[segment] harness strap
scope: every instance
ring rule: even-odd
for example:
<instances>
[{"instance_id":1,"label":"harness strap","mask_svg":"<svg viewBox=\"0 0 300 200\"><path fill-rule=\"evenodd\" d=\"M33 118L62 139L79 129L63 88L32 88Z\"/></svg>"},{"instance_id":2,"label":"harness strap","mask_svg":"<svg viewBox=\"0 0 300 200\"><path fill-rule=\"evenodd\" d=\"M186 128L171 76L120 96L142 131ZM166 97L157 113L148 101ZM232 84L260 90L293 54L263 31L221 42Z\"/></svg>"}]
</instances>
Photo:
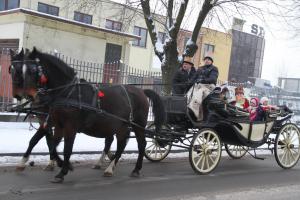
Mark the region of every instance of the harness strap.
<instances>
[{"instance_id":1,"label":"harness strap","mask_svg":"<svg viewBox=\"0 0 300 200\"><path fill-rule=\"evenodd\" d=\"M127 91L125 87L123 86L125 85L120 85L121 87L124 91L126 95L130 108L130 114L129 121L132 122L133 120L133 111L131 101Z\"/></svg>"}]
</instances>

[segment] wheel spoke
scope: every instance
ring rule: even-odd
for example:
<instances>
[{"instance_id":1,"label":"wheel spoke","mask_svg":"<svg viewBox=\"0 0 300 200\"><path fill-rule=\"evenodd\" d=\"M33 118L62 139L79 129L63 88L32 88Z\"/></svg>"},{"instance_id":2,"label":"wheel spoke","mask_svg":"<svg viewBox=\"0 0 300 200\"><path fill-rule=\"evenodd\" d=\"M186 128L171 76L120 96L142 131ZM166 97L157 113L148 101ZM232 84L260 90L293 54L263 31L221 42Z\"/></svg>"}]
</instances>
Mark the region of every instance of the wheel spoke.
<instances>
[{"instance_id":1,"label":"wheel spoke","mask_svg":"<svg viewBox=\"0 0 300 200\"><path fill-rule=\"evenodd\" d=\"M200 156L199 160L197 161L196 166L198 166L204 156L202 156L204 155Z\"/></svg>"},{"instance_id":2,"label":"wheel spoke","mask_svg":"<svg viewBox=\"0 0 300 200\"><path fill-rule=\"evenodd\" d=\"M207 166L207 169L211 168L210 167L208 160L209 155L208 157L207 155L205 158L205 162Z\"/></svg>"},{"instance_id":3,"label":"wheel spoke","mask_svg":"<svg viewBox=\"0 0 300 200\"><path fill-rule=\"evenodd\" d=\"M204 166L206 157L204 156L203 155L202 166L201 164L201 169L204 170Z\"/></svg>"},{"instance_id":4,"label":"wheel spoke","mask_svg":"<svg viewBox=\"0 0 300 200\"><path fill-rule=\"evenodd\" d=\"M151 144L150 146L145 149L147 150L151 148L151 147L155 145L156 144Z\"/></svg>"}]
</instances>

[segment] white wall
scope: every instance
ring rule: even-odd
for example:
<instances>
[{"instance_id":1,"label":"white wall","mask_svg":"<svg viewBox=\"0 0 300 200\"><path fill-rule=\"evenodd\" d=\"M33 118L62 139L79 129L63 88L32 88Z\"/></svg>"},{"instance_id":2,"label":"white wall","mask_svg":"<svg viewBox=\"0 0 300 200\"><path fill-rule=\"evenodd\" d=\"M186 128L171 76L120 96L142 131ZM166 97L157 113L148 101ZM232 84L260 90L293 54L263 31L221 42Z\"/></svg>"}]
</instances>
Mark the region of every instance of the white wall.
<instances>
[{"instance_id":1,"label":"white wall","mask_svg":"<svg viewBox=\"0 0 300 200\"><path fill-rule=\"evenodd\" d=\"M19 39L19 49L22 48L23 38L24 23L11 23L7 24L0 24L0 39Z\"/></svg>"}]
</instances>

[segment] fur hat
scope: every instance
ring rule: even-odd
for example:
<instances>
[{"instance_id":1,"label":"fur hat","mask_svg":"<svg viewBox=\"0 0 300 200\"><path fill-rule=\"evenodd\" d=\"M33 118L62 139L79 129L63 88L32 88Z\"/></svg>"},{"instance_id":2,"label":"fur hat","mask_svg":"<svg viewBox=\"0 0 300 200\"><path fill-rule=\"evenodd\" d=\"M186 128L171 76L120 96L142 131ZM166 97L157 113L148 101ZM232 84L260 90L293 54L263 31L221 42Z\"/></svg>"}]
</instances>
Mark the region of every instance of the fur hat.
<instances>
[{"instance_id":1,"label":"fur hat","mask_svg":"<svg viewBox=\"0 0 300 200\"><path fill-rule=\"evenodd\" d=\"M263 103L267 101L268 102L269 101L268 97L262 97L260 101L261 104L265 104Z\"/></svg>"},{"instance_id":2,"label":"fur hat","mask_svg":"<svg viewBox=\"0 0 300 200\"><path fill-rule=\"evenodd\" d=\"M208 56L206 56L202 59L204 60L208 59L209 60L212 62L214 62L212 57Z\"/></svg>"}]
</instances>

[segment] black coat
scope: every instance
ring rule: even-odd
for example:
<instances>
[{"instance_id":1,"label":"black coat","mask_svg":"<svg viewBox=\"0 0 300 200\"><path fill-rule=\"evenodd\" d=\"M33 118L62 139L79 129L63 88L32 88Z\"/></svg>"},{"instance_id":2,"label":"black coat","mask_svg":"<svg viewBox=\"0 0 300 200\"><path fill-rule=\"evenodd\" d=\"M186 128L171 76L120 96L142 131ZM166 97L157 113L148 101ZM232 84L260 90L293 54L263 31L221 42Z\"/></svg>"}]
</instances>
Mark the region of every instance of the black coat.
<instances>
[{"instance_id":1,"label":"black coat","mask_svg":"<svg viewBox=\"0 0 300 200\"><path fill-rule=\"evenodd\" d=\"M195 75L196 71L194 67L192 67L189 73L181 68L176 72L173 78L172 84L173 84L172 90L173 94L178 95L185 94L189 88L192 79Z\"/></svg>"},{"instance_id":2,"label":"black coat","mask_svg":"<svg viewBox=\"0 0 300 200\"><path fill-rule=\"evenodd\" d=\"M217 67L213 65L206 65L208 66L203 66L198 69L195 74L191 81L192 81L192 83L212 84L214 84L216 85L219 73Z\"/></svg>"}]
</instances>

